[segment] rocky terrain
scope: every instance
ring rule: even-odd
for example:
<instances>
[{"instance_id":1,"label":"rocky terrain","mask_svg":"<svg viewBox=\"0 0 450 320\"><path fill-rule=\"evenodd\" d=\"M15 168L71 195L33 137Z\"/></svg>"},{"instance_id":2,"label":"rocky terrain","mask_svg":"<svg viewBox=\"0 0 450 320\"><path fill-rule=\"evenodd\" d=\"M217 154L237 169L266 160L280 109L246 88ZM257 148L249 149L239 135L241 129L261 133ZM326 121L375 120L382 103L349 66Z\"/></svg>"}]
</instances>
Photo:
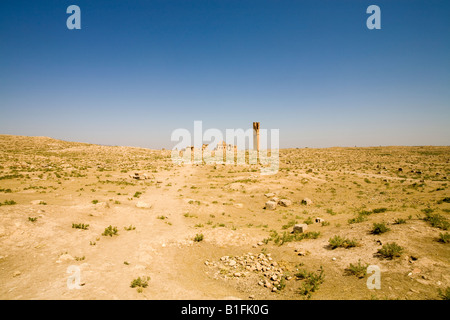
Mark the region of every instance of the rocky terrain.
<instances>
[{"instance_id":1,"label":"rocky terrain","mask_svg":"<svg viewBox=\"0 0 450 320\"><path fill-rule=\"evenodd\" d=\"M0 299L7 299L369 299L449 299L450 239L449 233L450 199L450 147L374 147L366 148L280 149L280 169L276 175L260 176L258 166L212 165L174 165L169 151L67 142L48 138L0 135ZM380 289L368 289L368 266L377 266L380 271Z\"/></svg>"}]
</instances>

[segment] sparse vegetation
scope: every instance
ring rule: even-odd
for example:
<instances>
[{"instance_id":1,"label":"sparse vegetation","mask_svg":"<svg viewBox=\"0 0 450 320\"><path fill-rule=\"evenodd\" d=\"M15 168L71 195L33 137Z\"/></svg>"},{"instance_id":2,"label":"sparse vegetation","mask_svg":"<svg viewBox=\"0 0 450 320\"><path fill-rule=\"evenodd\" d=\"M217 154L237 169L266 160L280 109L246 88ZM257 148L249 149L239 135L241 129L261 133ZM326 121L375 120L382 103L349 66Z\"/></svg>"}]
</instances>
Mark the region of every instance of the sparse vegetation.
<instances>
[{"instance_id":1,"label":"sparse vegetation","mask_svg":"<svg viewBox=\"0 0 450 320\"><path fill-rule=\"evenodd\" d=\"M203 241L204 237L204 235L202 234L196 234L196 235L193 240L195 242L199 242Z\"/></svg>"},{"instance_id":2,"label":"sparse vegetation","mask_svg":"<svg viewBox=\"0 0 450 320\"><path fill-rule=\"evenodd\" d=\"M112 237L114 235L118 235L118 232L117 227L112 227L111 225L107 227L102 234L104 236L108 236Z\"/></svg>"},{"instance_id":3,"label":"sparse vegetation","mask_svg":"<svg viewBox=\"0 0 450 320\"><path fill-rule=\"evenodd\" d=\"M398 218L394 220L394 224L405 224L406 222L406 220L401 218Z\"/></svg>"},{"instance_id":4,"label":"sparse vegetation","mask_svg":"<svg viewBox=\"0 0 450 320\"><path fill-rule=\"evenodd\" d=\"M140 289L149 287L148 286L148 282L150 279L150 277L146 276L148 277L139 277L133 280L132 281L130 285L131 288L138 288L138 291L138 292L142 292L142 290L139 290Z\"/></svg>"},{"instance_id":5,"label":"sparse vegetation","mask_svg":"<svg viewBox=\"0 0 450 320\"><path fill-rule=\"evenodd\" d=\"M332 238L329 239L329 244L332 250L333 249L340 248L344 248L348 249L349 248L358 246L358 244L357 240L353 239L349 239L340 237L340 236L337 235Z\"/></svg>"},{"instance_id":6,"label":"sparse vegetation","mask_svg":"<svg viewBox=\"0 0 450 320\"><path fill-rule=\"evenodd\" d=\"M435 214L431 213L434 211L426 210L422 210L425 212L425 216L422 220L429 222L433 228L434 227L439 228L443 230L448 230L450 226L450 222L443 216L439 214Z\"/></svg>"},{"instance_id":7,"label":"sparse vegetation","mask_svg":"<svg viewBox=\"0 0 450 320\"><path fill-rule=\"evenodd\" d=\"M319 287L324 281L324 271L321 265L318 272L310 272L306 270L299 270L294 276L299 280L303 280L302 284L298 291L299 294L305 296L309 299L313 293L317 291Z\"/></svg>"},{"instance_id":8,"label":"sparse vegetation","mask_svg":"<svg viewBox=\"0 0 450 320\"><path fill-rule=\"evenodd\" d=\"M371 232L373 234L381 234L386 232L390 230L385 224L384 222L380 223L374 223Z\"/></svg>"},{"instance_id":9,"label":"sparse vegetation","mask_svg":"<svg viewBox=\"0 0 450 320\"><path fill-rule=\"evenodd\" d=\"M450 243L450 235L447 231L446 233L441 233L440 232L438 241L444 243Z\"/></svg>"},{"instance_id":10,"label":"sparse vegetation","mask_svg":"<svg viewBox=\"0 0 450 320\"><path fill-rule=\"evenodd\" d=\"M376 252L380 255L380 256L388 259L392 259L396 257L400 257L402 253L404 250L404 248L403 248L394 242L392 243L388 243L382 246L383 247Z\"/></svg>"},{"instance_id":11,"label":"sparse vegetation","mask_svg":"<svg viewBox=\"0 0 450 320\"><path fill-rule=\"evenodd\" d=\"M5 206L8 205L13 205L18 204L13 200L6 200L2 203L0 203L0 206L5 205Z\"/></svg>"},{"instance_id":12,"label":"sparse vegetation","mask_svg":"<svg viewBox=\"0 0 450 320\"><path fill-rule=\"evenodd\" d=\"M354 264L350 263L350 264L345 271L348 273L346 274L354 275L359 278L363 278L366 276L367 272L367 267L370 265L361 263L361 259L360 261L359 259L357 264Z\"/></svg>"},{"instance_id":13,"label":"sparse vegetation","mask_svg":"<svg viewBox=\"0 0 450 320\"><path fill-rule=\"evenodd\" d=\"M450 300L450 287L446 287L446 288L447 289L443 290L439 288L438 292L441 299L444 300Z\"/></svg>"},{"instance_id":14,"label":"sparse vegetation","mask_svg":"<svg viewBox=\"0 0 450 320\"><path fill-rule=\"evenodd\" d=\"M87 230L89 226L89 224L84 224L82 223L78 224L72 223L72 228L80 229L85 230Z\"/></svg>"}]
</instances>

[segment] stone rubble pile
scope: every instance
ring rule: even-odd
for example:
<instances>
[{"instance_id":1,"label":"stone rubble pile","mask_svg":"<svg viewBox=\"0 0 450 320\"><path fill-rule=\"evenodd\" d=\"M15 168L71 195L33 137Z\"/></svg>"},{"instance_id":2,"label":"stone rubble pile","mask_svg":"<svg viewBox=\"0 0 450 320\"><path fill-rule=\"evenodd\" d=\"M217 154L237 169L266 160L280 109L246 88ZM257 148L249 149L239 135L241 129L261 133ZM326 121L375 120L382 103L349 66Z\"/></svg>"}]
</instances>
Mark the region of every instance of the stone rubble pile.
<instances>
[{"instance_id":1,"label":"stone rubble pile","mask_svg":"<svg viewBox=\"0 0 450 320\"><path fill-rule=\"evenodd\" d=\"M252 253L248 253L241 256L232 257L230 256L222 256L218 262L211 262L208 260L204 261L206 266L219 268L218 274L226 278L233 278L250 277L253 275L259 276L258 285L263 286L274 292L277 291L282 280L291 280L292 276L285 275L285 267L280 265L272 258L270 253L265 254L263 253L256 254Z\"/></svg>"}]
</instances>

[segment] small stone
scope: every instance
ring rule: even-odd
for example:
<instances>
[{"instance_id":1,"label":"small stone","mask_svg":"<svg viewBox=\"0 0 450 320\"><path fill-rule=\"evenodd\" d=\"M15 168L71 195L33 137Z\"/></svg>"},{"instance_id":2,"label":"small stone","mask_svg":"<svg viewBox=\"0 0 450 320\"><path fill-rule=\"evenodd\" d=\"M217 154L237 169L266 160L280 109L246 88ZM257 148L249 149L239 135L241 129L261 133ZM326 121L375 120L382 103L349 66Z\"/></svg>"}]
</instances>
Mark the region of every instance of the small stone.
<instances>
[{"instance_id":1,"label":"small stone","mask_svg":"<svg viewBox=\"0 0 450 320\"><path fill-rule=\"evenodd\" d=\"M241 203L237 203L233 205L235 206L233 207L239 208L243 208L243 204Z\"/></svg>"},{"instance_id":2,"label":"small stone","mask_svg":"<svg viewBox=\"0 0 450 320\"><path fill-rule=\"evenodd\" d=\"M273 193L267 193L263 195L266 196L268 198L274 197L276 195Z\"/></svg>"},{"instance_id":3,"label":"small stone","mask_svg":"<svg viewBox=\"0 0 450 320\"><path fill-rule=\"evenodd\" d=\"M321 218L317 217L316 219L315 217L315 222L317 223L321 223L325 222L325 220Z\"/></svg>"},{"instance_id":4,"label":"small stone","mask_svg":"<svg viewBox=\"0 0 450 320\"><path fill-rule=\"evenodd\" d=\"M292 201L287 199L281 199L278 203L280 206L287 207L291 205L292 205Z\"/></svg>"},{"instance_id":5,"label":"small stone","mask_svg":"<svg viewBox=\"0 0 450 320\"><path fill-rule=\"evenodd\" d=\"M250 299L255 299L255 296L254 295L250 295L249 298Z\"/></svg>"},{"instance_id":6,"label":"small stone","mask_svg":"<svg viewBox=\"0 0 450 320\"><path fill-rule=\"evenodd\" d=\"M16 277L21 275L21 272L20 271L16 271L13 273L13 277Z\"/></svg>"},{"instance_id":7,"label":"small stone","mask_svg":"<svg viewBox=\"0 0 450 320\"><path fill-rule=\"evenodd\" d=\"M70 261L75 259L71 256L72 255L67 254L64 254L59 257L59 261Z\"/></svg>"},{"instance_id":8,"label":"small stone","mask_svg":"<svg viewBox=\"0 0 450 320\"><path fill-rule=\"evenodd\" d=\"M333 256L332 261L336 261L336 258L334 257Z\"/></svg>"},{"instance_id":9,"label":"small stone","mask_svg":"<svg viewBox=\"0 0 450 320\"><path fill-rule=\"evenodd\" d=\"M234 260L230 260L229 262L229 266L233 266L236 265L236 261Z\"/></svg>"},{"instance_id":10,"label":"small stone","mask_svg":"<svg viewBox=\"0 0 450 320\"><path fill-rule=\"evenodd\" d=\"M271 201L267 201L265 204L265 209L270 210L275 210L277 206L277 202Z\"/></svg>"},{"instance_id":11,"label":"small stone","mask_svg":"<svg viewBox=\"0 0 450 320\"><path fill-rule=\"evenodd\" d=\"M139 208L151 208L151 205L145 202L140 201L136 203L136 207Z\"/></svg>"},{"instance_id":12,"label":"small stone","mask_svg":"<svg viewBox=\"0 0 450 320\"><path fill-rule=\"evenodd\" d=\"M259 246L261 246L265 244L261 241L256 244Z\"/></svg>"},{"instance_id":13,"label":"small stone","mask_svg":"<svg viewBox=\"0 0 450 320\"><path fill-rule=\"evenodd\" d=\"M277 290L276 286L275 288L274 286L272 289L272 292L276 292Z\"/></svg>"},{"instance_id":14,"label":"small stone","mask_svg":"<svg viewBox=\"0 0 450 320\"><path fill-rule=\"evenodd\" d=\"M235 275L233 276L237 277L241 277L241 273L237 272L233 274Z\"/></svg>"},{"instance_id":15,"label":"small stone","mask_svg":"<svg viewBox=\"0 0 450 320\"><path fill-rule=\"evenodd\" d=\"M296 224L295 226L294 224L293 230L294 234L295 232L299 232L301 233L305 232L308 228L307 224Z\"/></svg>"},{"instance_id":16,"label":"small stone","mask_svg":"<svg viewBox=\"0 0 450 320\"><path fill-rule=\"evenodd\" d=\"M313 203L311 199L308 198L304 198L301 202L302 205L308 205L306 206L311 205L313 204L311 203Z\"/></svg>"}]
</instances>

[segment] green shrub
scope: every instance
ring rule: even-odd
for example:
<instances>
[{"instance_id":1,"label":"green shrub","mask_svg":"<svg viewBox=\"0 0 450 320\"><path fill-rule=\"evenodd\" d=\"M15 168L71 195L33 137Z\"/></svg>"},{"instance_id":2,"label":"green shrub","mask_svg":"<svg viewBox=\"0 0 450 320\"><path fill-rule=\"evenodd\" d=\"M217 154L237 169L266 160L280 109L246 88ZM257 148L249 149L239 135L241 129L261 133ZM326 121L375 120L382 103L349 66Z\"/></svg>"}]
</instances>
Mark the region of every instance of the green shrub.
<instances>
[{"instance_id":1,"label":"green shrub","mask_svg":"<svg viewBox=\"0 0 450 320\"><path fill-rule=\"evenodd\" d=\"M150 280L150 277L142 277L144 278L139 277L138 278L133 280L131 283L130 287L133 288L137 287L142 288L146 288L148 285L148 280Z\"/></svg>"},{"instance_id":2,"label":"green shrub","mask_svg":"<svg viewBox=\"0 0 450 320\"><path fill-rule=\"evenodd\" d=\"M302 295L307 296L308 300L310 298L312 293L318 290L320 285L324 282L324 273L323 268L321 265L320 268L318 272L317 273L311 272L309 272L305 270L301 270L297 273L294 275L296 276L298 280L304 280L304 281L298 292Z\"/></svg>"},{"instance_id":3,"label":"green shrub","mask_svg":"<svg viewBox=\"0 0 450 320\"><path fill-rule=\"evenodd\" d=\"M331 249L334 249L339 247L346 248L346 249L349 248L358 246L358 242L354 239L352 240L345 238L340 237L340 236L337 235L332 238L329 239L329 243L331 247Z\"/></svg>"},{"instance_id":4,"label":"green shrub","mask_svg":"<svg viewBox=\"0 0 450 320\"><path fill-rule=\"evenodd\" d=\"M392 243L388 243L382 246L382 248L377 251L378 254L383 257L388 259L392 259L396 257L400 257L404 249L404 248L401 247L394 242Z\"/></svg>"},{"instance_id":5,"label":"green shrub","mask_svg":"<svg viewBox=\"0 0 450 320\"><path fill-rule=\"evenodd\" d=\"M450 287L448 287L444 290L446 291L442 291L439 287L439 296L442 298L440 299L446 300L450 300Z\"/></svg>"},{"instance_id":6,"label":"green shrub","mask_svg":"<svg viewBox=\"0 0 450 320\"><path fill-rule=\"evenodd\" d=\"M394 220L394 224L405 224L406 222L406 220L405 219L397 218L398 219Z\"/></svg>"},{"instance_id":7,"label":"green shrub","mask_svg":"<svg viewBox=\"0 0 450 320\"><path fill-rule=\"evenodd\" d=\"M135 191L135 195L134 193L133 197L138 198L142 195L142 192L137 191L136 193Z\"/></svg>"},{"instance_id":8,"label":"green shrub","mask_svg":"<svg viewBox=\"0 0 450 320\"><path fill-rule=\"evenodd\" d=\"M358 264L353 264L351 262L349 266L346 270L348 274L353 275L354 275L359 278L362 278L366 276L368 264L361 264L361 262L362 261L358 260Z\"/></svg>"},{"instance_id":9,"label":"green shrub","mask_svg":"<svg viewBox=\"0 0 450 320\"><path fill-rule=\"evenodd\" d=\"M87 230L89 226L89 224L78 224L72 223L72 228Z\"/></svg>"},{"instance_id":10,"label":"green shrub","mask_svg":"<svg viewBox=\"0 0 450 320\"><path fill-rule=\"evenodd\" d=\"M275 244L280 245L280 246L287 242L298 241L300 241L304 239L316 239L320 236L320 232L313 232L299 233L295 233L291 234L291 233L284 231L281 235L279 234L275 231L273 231L269 239L269 240L273 240Z\"/></svg>"},{"instance_id":11,"label":"green shrub","mask_svg":"<svg viewBox=\"0 0 450 320\"><path fill-rule=\"evenodd\" d=\"M360 213L356 218L353 218L348 220L348 224L359 223L363 222L368 220L368 219L365 215Z\"/></svg>"},{"instance_id":12,"label":"green shrub","mask_svg":"<svg viewBox=\"0 0 450 320\"><path fill-rule=\"evenodd\" d=\"M373 234L381 234L386 232L390 230L388 227L387 228L384 222L382 223L374 223L371 232Z\"/></svg>"},{"instance_id":13,"label":"green shrub","mask_svg":"<svg viewBox=\"0 0 450 320\"><path fill-rule=\"evenodd\" d=\"M108 226L102 234L104 236L110 236L112 237L114 235L118 235L118 232L117 227L112 227L111 225L109 226Z\"/></svg>"},{"instance_id":14,"label":"green shrub","mask_svg":"<svg viewBox=\"0 0 450 320\"><path fill-rule=\"evenodd\" d=\"M204 237L204 235L202 234L196 234L196 235L193 240L195 242L199 242L203 241Z\"/></svg>"},{"instance_id":15,"label":"green shrub","mask_svg":"<svg viewBox=\"0 0 450 320\"><path fill-rule=\"evenodd\" d=\"M450 243L450 235L447 231L444 235L444 233L440 233L439 236L439 237L438 241L444 243Z\"/></svg>"},{"instance_id":16,"label":"green shrub","mask_svg":"<svg viewBox=\"0 0 450 320\"><path fill-rule=\"evenodd\" d=\"M2 203L0 203L0 206L5 205L13 205L18 204L13 200L6 200Z\"/></svg>"},{"instance_id":17,"label":"green shrub","mask_svg":"<svg viewBox=\"0 0 450 320\"><path fill-rule=\"evenodd\" d=\"M423 219L425 221L429 222L433 228L434 227L439 228L444 230L448 230L450 226L450 224L447 219L443 216L439 214L433 214L430 212L425 212L425 216L426 215Z\"/></svg>"}]
</instances>

